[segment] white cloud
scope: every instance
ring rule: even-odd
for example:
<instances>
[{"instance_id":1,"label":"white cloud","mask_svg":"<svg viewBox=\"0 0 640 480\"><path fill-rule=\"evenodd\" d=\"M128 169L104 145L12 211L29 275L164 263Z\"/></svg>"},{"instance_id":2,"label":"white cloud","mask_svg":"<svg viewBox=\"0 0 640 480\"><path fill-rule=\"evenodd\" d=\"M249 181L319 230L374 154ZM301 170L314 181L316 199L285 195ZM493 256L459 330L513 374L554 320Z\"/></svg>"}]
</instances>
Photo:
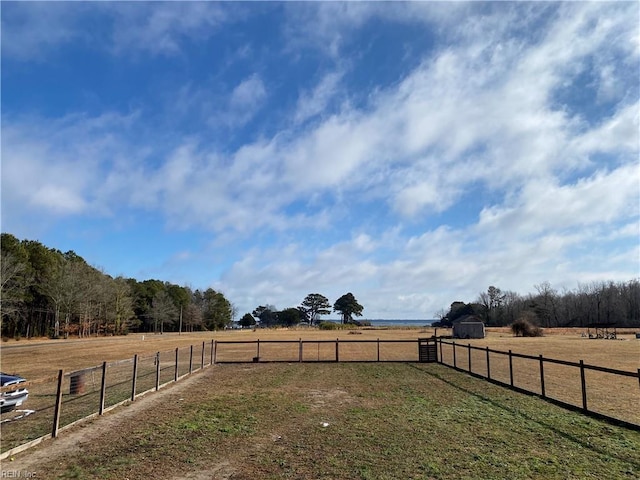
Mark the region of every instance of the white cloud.
<instances>
[{"instance_id":1,"label":"white cloud","mask_svg":"<svg viewBox=\"0 0 640 480\"><path fill-rule=\"evenodd\" d=\"M77 24L77 17L86 12L81 4L60 3L54 6L49 5L45 15L42 10L42 4L33 2L26 2L22 3L3 3L2 8L2 56L5 58L44 61L51 50L61 45L80 40L87 40L87 36L82 31Z\"/></svg>"},{"instance_id":2,"label":"white cloud","mask_svg":"<svg viewBox=\"0 0 640 480\"><path fill-rule=\"evenodd\" d=\"M122 146L114 137L114 131L129 127L135 114L128 117L108 114L93 118L71 115L55 121L47 121L34 117L11 118L3 117L2 149L3 153L3 208L5 215L24 210L23 204L29 210L42 212L46 214L65 215L86 213L90 209L99 214L105 214L109 205L96 203L98 185L102 182L101 173L106 165L111 165L112 155L116 156L122 153Z\"/></svg>"},{"instance_id":3,"label":"white cloud","mask_svg":"<svg viewBox=\"0 0 640 480\"><path fill-rule=\"evenodd\" d=\"M478 227L485 231L508 232L510 236L519 237L551 231L562 231L597 224L606 224L623 220L638 214L638 198L640 198L640 185L638 181L639 166L629 164L609 172L596 172L592 177L583 179L572 185L556 185L543 182L532 182L526 185L518 199L508 206L485 208L481 213Z\"/></svg>"},{"instance_id":4,"label":"white cloud","mask_svg":"<svg viewBox=\"0 0 640 480\"><path fill-rule=\"evenodd\" d=\"M625 105L612 116L608 118L601 124L581 135L576 135L572 141L576 150L581 154L586 155L601 152L623 153L636 154L640 149L640 103L636 102L632 104Z\"/></svg>"},{"instance_id":5,"label":"white cloud","mask_svg":"<svg viewBox=\"0 0 640 480\"><path fill-rule=\"evenodd\" d=\"M293 118L295 123L301 123L319 114L324 112L327 106L337 93L339 85L343 75L341 72L330 72L324 76L311 92L301 92Z\"/></svg>"},{"instance_id":6,"label":"white cloud","mask_svg":"<svg viewBox=\"0 0 640 480\"><path fill-rule=\"evenodd\" d=\"M30 203L33 207L43 209L49 210L56 213L71 214L82 213L86 208L86 204L79 193L68 187L47 184L36 190L31 194Z\"/></svg>"},{"instance_id":7,"label":"white cloud","mask_svg":"<svg viewBox=\"0 0 640 480\"><path fill-rule=\"evenodd\" d=\"M232 86L220 85L213 81L209 80L197 84L191 81L178 87L176 95L166 95L164 108L172 123L179 129L184 121L191 122L195 121L201 122L216 133L223 131L227 134L234 129L246 126L264 107L269 98L269 93L261 76L257 73L253 73Z\"/></svg>"},{"instance_id":8,"label":"white cloud","mask_svg":"<svg viewBox=\"0 0 640 480\"><path fill-rule=\"evenodd\" d=\"M228 110L222 113L221 119L214 122L221 121L231 127L243 126L252 119L261 108L267 97L267 92L264 83L258 74L253 74L236 85L230 95Z\"/></svg>"},{"instance_id":9,"label":"white cloud","mask_svg":"<svg viewBox=\"0 0 640 480\"><path fill-rule=\"evenodd\" d=\"M429 206L434 210L440 212L450 205L450 201L446 201L445 196L441 194L438 188L438 178L433 178L435 179L422 181L418 183L413 183L405 188L401 189L396 195L395 202L395 207L398 212L408 217L412 217Z\"/></svg>"},{"instance_id":10,"label":"white cloud","mask_svg":"<svg viewBox=\"0 0 640 480\"><path fill-rule=\"evenodd\" d=\"M316 49L333 58L340 58L346 41L350 38L351 32L356 31L373 19L380 19L405 24L415 24L445 31L459 24L471 8L464 2L396 2L391 9L382 2L310 2L302 4L284 3L287 23L285 30L287 48L296 54L307 48Z\"/></svg>"},{"instance_id":11,"label":"white cloud","mask_svg":"<svg viewBox=\"0 0 640 480\"><path fill-rule=\"evenodd\" d=\"M106 50L117 56L128 56L143 53L154 55L170 56L182 54L185 38L200 40L213 36L221 24L243 17L242 8L237 6L229 7L213 2L158 2L151 4L144 2L94 2L90 4L79 2L22 2L14 5L3 4L2 20L3 55L19 60L47 60L51 53L71 42L81 42L86 45ZM98 26L90 30L86 27L93 22Z\"/></svg>"},{"instance_id":12,"label":"white cloud","mask_svg":"<svg viewBox=\"0 0 640 480\"><path fill-rule=\"evenodd\" d=\"M147 51L153 54L174 55L181 52L181 44L184 37L200 39L209 37L215 32L215 28L227 20L227 14L225 10L220 4L209 2L162 2L153 5L149 10L148 5L132 3L117 3L108 5L114 17L112 44L114 52L118 54L129 53L133 50L140 50Z\"/></svg>"},{"instance_id":13,"label":"white cloud","mask_svg":"<svg viewBox=\"0 0 640 480\"><path fill-rule=\"evenodd\" d=\"M362 174L352 175L357 168L366 162L376 160L374 152L378 142L379 131L376 126L358 116L347 113L343 115L331 117L291 143L283 145L282 154L285 160L286 178L293 186L303 181L306 188L323 189L328 187L349 188L357 186ZM356 181L344 181L349 177Z\"/></svg>"},{"instance_id":14,"label":"white cloud","mask_svg":"<svg viewBox=\"0 0 640 480\"><path fill-rule=\"evenodd\" d=\"M309 45L320 50L333 57L337 57L339 55L344 33L349 28L361 26L371 15L372 11L371 4L364 2L320 2L314 3L310 2L302 5L284 4L288 20L285 32L287 39L287 48L294 52Z\"/></svg>"},{"instance_id":15,"label":"white cloud","mask_svg":"<svg viewBox=\"0 0 640 480\"><path fill-rule=\"evenodd\" d=\"M230 103L231 107L243 110L255 106L264 100L266 92L263 82L257 74L253 74L235 87L231 94Z\"/></svg>"}]
</instances>

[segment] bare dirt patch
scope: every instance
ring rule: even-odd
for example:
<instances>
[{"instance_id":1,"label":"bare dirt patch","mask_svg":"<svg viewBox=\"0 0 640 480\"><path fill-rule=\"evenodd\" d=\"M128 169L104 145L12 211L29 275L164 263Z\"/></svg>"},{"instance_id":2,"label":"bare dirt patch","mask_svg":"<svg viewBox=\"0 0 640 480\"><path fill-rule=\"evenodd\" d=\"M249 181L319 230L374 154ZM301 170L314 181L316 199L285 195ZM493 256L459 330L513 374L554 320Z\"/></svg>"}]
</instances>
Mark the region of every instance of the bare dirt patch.
<instances>
[{"instance_id":1,"label":"bare dirt patch","mask_svg":"<svg viewBox=\"0 0 640 480\"><path fill-rule=\"evenodd\" d=\"M329 390L312 390L308 392L309 403L312 408L321 408L330 407L334 405L341 405L349 403L352 401L352 397L346 391L339 389L333 389Z\"/></svg>"},{"instance_id":2,"label":"bare dirt patch","mask_svg":"<svg viewBox=\"0 0 640 480\"><path fill-rule=\"evenodd\" d=\"M196 472L190 472L183 476L175 477L175 480L181 479L188 480L213 480L211 479L221 480L232 479L237 470L228 462L224 461L210 469Z\"/></svg>"}]
</instances>

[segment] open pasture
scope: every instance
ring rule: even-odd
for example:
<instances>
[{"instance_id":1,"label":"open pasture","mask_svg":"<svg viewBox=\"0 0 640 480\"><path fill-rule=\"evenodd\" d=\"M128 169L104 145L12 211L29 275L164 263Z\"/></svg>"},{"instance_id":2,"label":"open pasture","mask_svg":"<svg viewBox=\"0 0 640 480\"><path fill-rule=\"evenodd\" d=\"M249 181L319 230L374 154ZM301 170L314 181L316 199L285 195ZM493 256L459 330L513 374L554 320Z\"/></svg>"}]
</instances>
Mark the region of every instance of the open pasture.
<instances>
[{"instance_id":1,"label":"open pasture","mask_svg":"<svg viewBox=\"0 0 640 480\"><path fill-rule=\"evenodd\" d=\"M20 374L30 379L53 376L62 368L66 372L129 358L136 354L147 355L193 345L197 347L215 340L249 341L262 340L402 340L429 337L434 334L434 328L370 329L327 331L302 328L298 329L231 330L220 332L202 332L185 334L167 333L162 335L146 334L131 334L127 336L60 340L11 340L0 344L0 364L3 371ZM530 338L514 338L506 328L488 330L487 338L480 340L459 340L460 345L487 346L493 349L532 355L543 355L548 358L571 361L583 360L588 364L635 372L640 366L640 344L631 331L619 336L620 340L593 340L581 337L582 329L569 330L563 329L561 334L554 334L554 330L548 330L544 337ZM417 357L416 344L393 344L394 354L397 358ZM445 329L438 329L437 333L441 335L450 333ZM313 352L308 349L309 360L313 359ZM371 345L363 344L361 348L370 349ZM345 356L340 360L350 360ZM283 345L286 350L292 347Z\"/></svg>"}]
</instances>

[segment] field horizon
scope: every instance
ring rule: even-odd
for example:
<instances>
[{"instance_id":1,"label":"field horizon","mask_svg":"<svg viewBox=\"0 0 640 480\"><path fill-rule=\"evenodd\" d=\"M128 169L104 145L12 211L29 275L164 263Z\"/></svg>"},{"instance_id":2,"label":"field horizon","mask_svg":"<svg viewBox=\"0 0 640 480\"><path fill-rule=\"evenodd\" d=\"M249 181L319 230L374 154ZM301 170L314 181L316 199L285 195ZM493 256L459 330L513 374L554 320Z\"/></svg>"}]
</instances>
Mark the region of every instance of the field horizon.
<instances>
[{"instance_id":1,"label":"field horizon","mask_svg":"<svg viewBox=\"0 0 640 480\"><path fill-rule=\"evenodd\" d=\"M206 343L216 340L248 341L263 340L377 340L415 340L435 335L448 335L451 329L424 327L366 327L353 330L321 330L314 328L295 328L227 330L214 332L166 333L162 334L134 333L122 336L76 337L54 340L44 337L17 340L9 339L0 343L0 366L4 372L15 373L32 379L54 375L62 368L65 372L99 365L103 362L119 361L137 355L151 355L159 352ZM583 337L587 329L577 328L546 329L543 337L528 338L514 337L508 327L488 327L485 339L465 340L456 340L457 344L483 347L531 355L543 355L547 358L570 361L583 361L589 364L634 372L640 367L640 339L635 338L636 329L619 329L618 340L590 339Z\"/></svg>"}]
</instances>

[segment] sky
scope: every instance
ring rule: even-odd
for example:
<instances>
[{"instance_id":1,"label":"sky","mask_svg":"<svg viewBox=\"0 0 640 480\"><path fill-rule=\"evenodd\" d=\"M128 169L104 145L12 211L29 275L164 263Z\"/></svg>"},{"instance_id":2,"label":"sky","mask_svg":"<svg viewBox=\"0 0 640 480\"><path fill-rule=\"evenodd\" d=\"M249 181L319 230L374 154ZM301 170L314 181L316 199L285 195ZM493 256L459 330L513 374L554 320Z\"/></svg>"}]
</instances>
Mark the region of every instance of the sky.
<instances>
[{"instance_id":1,"label":"sky","mask_svg":"<svg viewBox=\"0 0 640 480\"><path fill-rule=\"evenodd\" d=\"M333 302L351 291L369 319L431 319L454 301L472 302L491 285L526 296L545 281L560 292L600 281L624 282L640 277L640 2L351 2L1 2L1 230L64 251L72 250L109 275L158 280L224 293L240 316L266 303L280 309L299 305L308 293L320 293Z\"/></svg>"}]
</instances>

